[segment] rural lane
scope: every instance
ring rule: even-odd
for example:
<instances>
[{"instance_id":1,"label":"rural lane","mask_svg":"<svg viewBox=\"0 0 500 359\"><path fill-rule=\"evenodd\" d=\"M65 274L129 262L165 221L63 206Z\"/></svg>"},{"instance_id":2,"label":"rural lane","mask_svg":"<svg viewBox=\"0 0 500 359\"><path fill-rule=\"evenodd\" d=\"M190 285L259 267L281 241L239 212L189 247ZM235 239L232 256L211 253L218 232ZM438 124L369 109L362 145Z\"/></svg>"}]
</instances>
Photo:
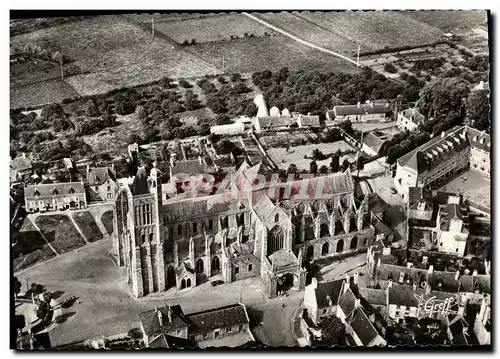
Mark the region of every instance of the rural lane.
<instances>
[{"instance_id":1,"label":"rural lane","mask_svg":"<svg viewBox=\"0 0 500 359\"><path fill-rule=\"evenodd\" d=\"M313 44L298 37L289 33L286 31L252 15L246 12L241 13L251 19L256 21L267 27L272 29L292 39L305 45L320 51L340 58L350 62L357 66L358 66L357 62L345 56L335 52Z\"/></svg>"}]
</instances>

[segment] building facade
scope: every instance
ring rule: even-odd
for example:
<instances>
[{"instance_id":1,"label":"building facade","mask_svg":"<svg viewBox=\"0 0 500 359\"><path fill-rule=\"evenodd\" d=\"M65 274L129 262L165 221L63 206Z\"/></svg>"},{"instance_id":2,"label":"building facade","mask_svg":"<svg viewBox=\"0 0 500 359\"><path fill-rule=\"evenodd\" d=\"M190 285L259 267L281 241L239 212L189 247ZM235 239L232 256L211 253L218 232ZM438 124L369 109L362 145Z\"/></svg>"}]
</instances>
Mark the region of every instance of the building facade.
<instances>
[{"instance_id":1,"label":"building facade","mask_svg":"<svg viewBox=\"0 0 500 359\"><path fill-rule=\"evenodd\" d=\"M54 210L77 209L86 208L87 204L86 195L83 182L69 182L67 183L58 183L31 185L26 186L24 191L26 211L31 213L41 211L41 212Z\"/></svg>"},{"instance_id":2,"label":"building facade","mask_svg":"<svg viewBox=\"0 0 500 359\"><path fill-rule=\"evenodd\" d=\"M88 165L86 176L86 184L88 196L88 200L91 202L113 201L117 191L118 185L115 172L112 168L106 167L89 167Z\"/></svg>"},{"instance_id":3,"label":"building facade","mask_svg":"<svg viewBox=\"0 0 500 359\"><path fill-rule=\"evenodd\" d=\"M185 193L162 193L162 186L157 183L158 171L154 167L148 177L144 168L140 169L132 183L120 187L115 204L115 226L117 235L114 243L119 265L125 267L127 280L135 296L139 297L175 286L180 290L186 290L196 285L201 280L217 278L227 283L249 277L260 276L265 284L268 297L275 297L279 291L291 289L304 290L306 271L303 266L304 262L357 251L370 246L374 240L375 229L366 218L365 205L356 205L354 197L354 184L350 172L285 183L267 183L259 188L254 186L261 164L251 167L245 161L237 172L226 183L219 186L218 194L195 196Z\"/></svg>"},{"instance_id":4,"label":"building facade","mask_svg":"<svg viewBox=\"0 0 500 359\"><path fill-rule=\"evenodd\" d=\"M369 101L363 105L359 101L357 105L342 105L334 106L333 110L327 111L326 116L327 120L334 121L337 123L343 122L348 120L352 122L378 122L385 121L387 112L389 107L387 103L377 103Z\"/></svg>"},{"instance_id":5,"label":"building facade","mask_svg":"<svg viewBox=\"0 0 500 359\"><path fill-rule=\"evenodd\" d=\"M397 115L396 126L403 131L408 131L412 132L417 131L419 126L425 122L425 117L417 110L419 109L412 108L399 112Z\"/></svg>"},{"instance_id":6,"label":"building facade","mask_svg":"<svg viewBox=\"0 0 500 359\"><path fill-rule=\"evenodd\" d=\"M457 126L452 129L437 136L421 146L398 159L396 173L394 180L395 188L405 201L408 201L410 187L433 187L439 185L442 181L454 177L457 173L470 167L480 169L485 175L489 176L489 135L482 133L477 135L475 130L465 126Z\"/></svg>"}]
</instances>

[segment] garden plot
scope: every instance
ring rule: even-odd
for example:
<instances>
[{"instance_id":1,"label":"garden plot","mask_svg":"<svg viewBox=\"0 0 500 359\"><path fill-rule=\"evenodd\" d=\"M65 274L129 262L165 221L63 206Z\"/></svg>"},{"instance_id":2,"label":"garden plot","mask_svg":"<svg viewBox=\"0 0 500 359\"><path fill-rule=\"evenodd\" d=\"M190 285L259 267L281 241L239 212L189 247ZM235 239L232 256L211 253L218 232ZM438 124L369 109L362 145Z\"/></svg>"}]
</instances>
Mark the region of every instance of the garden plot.
<instances>
[{"instance_id":1,"label":"garden plot","mask_svg":"<svg viewBox=\"0 0 500 359\"><path fill-rule=\"evenodd\" d=\"M75 222L85 237L89 242L93 242L99 240L103 238L103 234L102 234L93 217L88 211L81 211L72 213L73 218Z\"/></svg>"},{"instance_id":2,"label":"garden plot","mask_svg":"<svg viewBox=\"0 0 500 359\"><path fill-rule=\"evenodd\" d=\"M68 252L85 245L86 243L73 224L66 214L52 214L50 215L41 215L36 218L36 223L49 242L59 254Z\"/></svg>"}]
</instances>

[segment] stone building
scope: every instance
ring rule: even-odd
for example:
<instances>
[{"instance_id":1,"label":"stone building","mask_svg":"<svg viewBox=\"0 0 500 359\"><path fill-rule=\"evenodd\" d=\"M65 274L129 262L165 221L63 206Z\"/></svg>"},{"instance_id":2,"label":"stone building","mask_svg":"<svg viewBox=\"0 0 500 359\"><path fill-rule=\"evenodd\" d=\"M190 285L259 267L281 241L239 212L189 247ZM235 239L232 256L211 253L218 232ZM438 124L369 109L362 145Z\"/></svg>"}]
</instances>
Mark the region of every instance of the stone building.
<instances>
[{"instance_id":1,"label":"stone building","mask_svg":"<svg viewBox=\"0 0 500 359\"><path fill-rule=\"evenodd\" d=\"M88 166L86 173L86 181L85 185L87 190L88 198L89 202L102 201L113 201L118 187L116 174L113 168L105 167L92 167Z\"/></svg>"},{"instance_id":2,"label":"stone building","mask_svg":"<svg viewBox=\"0 0 500 359\"><path fill-rule=\"evenodd\" d=\"M375 228L369 222L369 213L365 213L366 205L355 203L353 179L349 170L343 173L284 183L266 179L261 183L257 177L261 172L261 164L251 167L245 161L236 173L230 175L230 179L220 184L216 194L162 193L162 186L158 183L159 171L154 167L148 177L145 168L140 168L132 183L121 186L116 197L115 210L115 226L117 235L114 243L119 265L125 267L126 278L135 296L140 297L150 293L163 291L174 286L179 290L187 290L208 279L215 278L227 283L249 277L260 276L265 284L269 298L276 296L278 291L291 289L303 291L306 279L306 271L303 266L304 262L357 251L369 246L374 242Z\"/></svg>"}]
</instances>

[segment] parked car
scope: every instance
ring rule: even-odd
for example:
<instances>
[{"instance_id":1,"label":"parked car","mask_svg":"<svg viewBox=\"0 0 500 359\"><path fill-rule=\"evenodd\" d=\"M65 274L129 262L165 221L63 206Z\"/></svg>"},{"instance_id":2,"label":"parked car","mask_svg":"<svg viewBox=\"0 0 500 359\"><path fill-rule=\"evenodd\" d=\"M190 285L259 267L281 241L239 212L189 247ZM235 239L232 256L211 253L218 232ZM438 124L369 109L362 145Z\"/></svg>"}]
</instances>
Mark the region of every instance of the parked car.
<instances>
[{"instance_id":1,"label":"parked car","mask_svg":"<svg viewBox=\"0 0 500 359\"><path fill-rule=\"evenodd\" d=\"M215 287L216 286L220 285L224 283L222 280L214 280L216 281L212 281L211 284L211 285Z\"/></svg>"}]
</instances>

